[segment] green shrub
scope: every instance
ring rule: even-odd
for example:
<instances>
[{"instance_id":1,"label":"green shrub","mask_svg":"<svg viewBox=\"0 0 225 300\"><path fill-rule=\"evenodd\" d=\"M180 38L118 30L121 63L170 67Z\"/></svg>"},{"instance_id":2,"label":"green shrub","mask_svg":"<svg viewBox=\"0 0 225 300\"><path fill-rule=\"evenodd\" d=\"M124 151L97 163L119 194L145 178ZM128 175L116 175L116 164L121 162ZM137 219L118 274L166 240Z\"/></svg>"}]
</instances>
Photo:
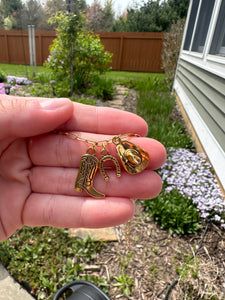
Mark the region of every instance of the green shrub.
<instances>
[{"instance_id":1,"label":"green shrub","mask_svg":"<svg viewBox=\"0 0 225 300\"><path fill-rule=\"evenodd\" d=\"M200 217L198 211L196 207L191 200L181 195L177 190L174 190L169 193L163 192L156 200L144 202L145 209L153 218L157 222L161 228L168 230L170 233L174 233L182 235L187 234L192 234L197 232L201 227L200 221Z\"/></svg>"},{"instance_id":2,"label":"green shrub","mask_svg":"<svg viewBox=\"0 0 225 300\"><path fill-rule=\"evenodd\" d=\"M82 20L74 15L68 15L64 13L59 13L51 20L57 25L57 37L52 44L50 55L46 64L51 71L54 78L60 86L60 89L65 86L65 96L70 96L75 92L84 92L88 87L89 89L96 75L101 74L109 69L109 63L110 65L112 55L104 50L104 47L99 36L83 31L82 30Z\"/></svg>"},{"instance_id":3,"label":"green shrub","mask_svg":"<svg viewBox=\"0 0 225 300\"><path fill-rule=\"evenodd\" d=\"M43 72L36 73L35 78L34 76L34 81L40 83L45 84L49 84L51 80L51 73L46 70Z\"/></svg>"},{"instance_id":4,"label":"green shrub","mask_svg":"<svg viewBox=\"0 0 225 300\"><path fill-rule=\"evenodd\" d=\"M111 100L113 99L114 91L115 93L113 81L104 77L96 76L94 80L93 81L92 86L88 91L87 89L87 94L93 95L94 96L103 100Z\"/></svg>"},{"instance_id":5,"label":"green shrub","mask_svg":"<svg viewBox=\"0 0 225 300\"><path fill-rule=\"evenodd\" d=\"M3 71L0 70L0 83L7 81L6 80L6 76Z\"/></svg>"},{"instance_id":6,"label":"green shrub","mask_svg":"<svg viewBox=\"0 0 225 300\"><path fill-rule=\"evenodd\" d=\"M26 92L32 96L41 97L54 97L52 88L50 84L38 83L34 83L33 85L29 86L26 88Z\"/></svg>"}]
</instances>

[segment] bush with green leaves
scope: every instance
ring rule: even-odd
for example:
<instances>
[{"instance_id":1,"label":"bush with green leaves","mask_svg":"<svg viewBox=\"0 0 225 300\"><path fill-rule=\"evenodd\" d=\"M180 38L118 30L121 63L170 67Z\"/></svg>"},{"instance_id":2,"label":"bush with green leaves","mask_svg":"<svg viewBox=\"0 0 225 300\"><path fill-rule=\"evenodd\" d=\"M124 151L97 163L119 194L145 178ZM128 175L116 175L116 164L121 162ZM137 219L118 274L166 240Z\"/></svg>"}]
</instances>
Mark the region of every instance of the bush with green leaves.
<instances>
[{"instance_id":1,"label":"bush with green leaves","mask_svg":"<svg viewBox=\"0 0 225 300\"><path fill-rule=\"evenodd\" d=\"M0 70L0 83L7 81L6 80L6 76L3 71Z\"/></svg>"},{"instance_id":2,"label":"bush with green leaves","mask_svg":"<svg viewBox=\"0 0 225 300\"><path fill-rule=\"evenodd\" d=\"M115 90L113 82L113 80L109 79L105 78L107 77L96 76L92 83L92 87L88 90L87 89L87 94L93 95L94 96L100 99L105 100L112 100Z\"/></svg>"},{"instance_id":3,"label":"bush with green leaves","mask_svg":"<svg viewBox=\"0 0 225 300\"><path fill-rule=\"evenodd\" d=\"M36 73L34 78L33 79L34 82L37 82L43 84L48 84L50 83L52 79L52 75L50 71L49 73L46 69L44 71Z\"/></svg>"},{"instance_id":4,"label":"bush with green leaves","mask_svg":"<svg viewBox=\"0 0 225 300\"><path fill-rule=\"evenodd\" d=\"M156 199L152 201L148 201L144 202L144 206L146 211L150 213L154 220L158 223L160 227L167 230L171 233L182 235L196 233L201 227L201 223L199 213L196 207L193 203L192 200L182 195L176 190L172 190L170 193L164 192Z\"/></svg>"},{"instance_id":5,"label":"bush with green leaves","mask_svg":"<svg viewBox=\"0 0 225 300\"><path fill-rule=\"evenodd\" d=\"M52 71L53 76L57 83L57 87L56 90L59 96L71 96L75 91L84 93L86 89L91 87L94 78L98 75L103 73L109 69L109 65L111 61L111 54L105 51L103 44L101 42L100 37L91 33L82 30L82 19L74 15L70 15L61 12L50 21L55 23L57 27L57 36L52 45L50 51L50 55L46 64L48 68Z\"/></svg>"}]
</instances>

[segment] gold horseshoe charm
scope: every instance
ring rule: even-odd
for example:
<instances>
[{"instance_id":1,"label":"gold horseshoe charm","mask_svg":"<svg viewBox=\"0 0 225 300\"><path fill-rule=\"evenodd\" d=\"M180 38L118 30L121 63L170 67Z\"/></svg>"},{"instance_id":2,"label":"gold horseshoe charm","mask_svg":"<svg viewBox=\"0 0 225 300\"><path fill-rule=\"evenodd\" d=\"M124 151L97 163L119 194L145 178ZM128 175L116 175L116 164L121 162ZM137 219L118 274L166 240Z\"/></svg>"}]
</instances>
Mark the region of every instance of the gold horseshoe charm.
<instances>
[{"instance_id":1,"label":"gold horseshoe charm","mask_svg":"<svg viewBox=\"0 0 225 300\"><path fill-rule=\"evenodd\" d=\"M102 176L103 176L105 181L108 181L109 179L109 177L104 168L104 163L108 161L112 161L114 164L116 168L116 175L117 177L121 177L121 169L119 163L116 158L111 155L108 155L110 154L104 156L100 159L99 166L100 172Z\"/></svg>"}]
</instances>

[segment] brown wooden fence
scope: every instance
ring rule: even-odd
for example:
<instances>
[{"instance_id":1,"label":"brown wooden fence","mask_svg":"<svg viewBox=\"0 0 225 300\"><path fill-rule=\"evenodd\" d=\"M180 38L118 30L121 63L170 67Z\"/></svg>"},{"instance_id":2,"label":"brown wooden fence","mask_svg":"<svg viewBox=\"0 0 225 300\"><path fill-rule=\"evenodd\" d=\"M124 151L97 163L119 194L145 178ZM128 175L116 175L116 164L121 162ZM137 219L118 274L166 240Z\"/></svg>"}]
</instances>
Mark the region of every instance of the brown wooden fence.
<instances>
[{"instance_id":1,"label":"brown wooden fence","mask_svg":"<svg viewBox=\"0 0 225 300\"><path fill-rule=\"evenodd\" d=\"M113 33L101 33L99 34L106 50L113 54L112 69L115 70L132 71L155 72L162 72L161 63L161 56L163 40L163 33ZM28 35L27 31L20 31L12 30L10 31L0 30L0 63L25 64L29 64L29 58ZM42 65L49 55L49 47L56 35L54 31L36 31L36 42L37 64Z\"/></svg>"}]
</instances>

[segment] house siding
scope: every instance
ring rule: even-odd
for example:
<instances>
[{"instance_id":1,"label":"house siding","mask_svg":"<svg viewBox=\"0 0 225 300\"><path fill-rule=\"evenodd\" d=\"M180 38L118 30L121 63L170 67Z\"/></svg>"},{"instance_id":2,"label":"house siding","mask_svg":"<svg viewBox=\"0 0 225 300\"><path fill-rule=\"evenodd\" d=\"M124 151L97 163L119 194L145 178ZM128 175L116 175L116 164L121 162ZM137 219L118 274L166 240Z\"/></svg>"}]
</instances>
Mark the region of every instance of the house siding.
<instances>
[{"instance_id":1,"label":"house siding","mask_svg":"<svg viewBox=\"0 0 225 300\"><path fill-rule=\"evenodd\" d=\"M187 96L198 112L202 119L217 141L225 153L225 79L217 76L182 59L180 59L178 64L176 78L182 88L184 92Z\"/></svg>"}]
</instances>

